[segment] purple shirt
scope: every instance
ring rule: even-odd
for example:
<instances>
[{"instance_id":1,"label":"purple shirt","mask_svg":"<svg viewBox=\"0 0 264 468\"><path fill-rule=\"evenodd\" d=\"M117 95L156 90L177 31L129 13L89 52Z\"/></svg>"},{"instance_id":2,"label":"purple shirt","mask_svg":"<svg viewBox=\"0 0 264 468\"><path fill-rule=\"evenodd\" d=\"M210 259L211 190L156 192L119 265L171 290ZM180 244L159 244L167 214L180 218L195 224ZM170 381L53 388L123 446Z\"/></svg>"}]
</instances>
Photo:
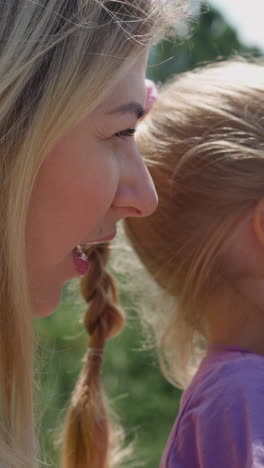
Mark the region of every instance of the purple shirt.
<instances>
[{"instance_id":1,"label":"purple shirt","mask_svg":"<svg viewBox=\"0 0 264 468\"><path fill-rule=\"evenodd\" d=\"M230 349L221 350L211 350L202 362L190 385L183 393L179 413L168 441L161 463L160 468L264 468L264 356L237 349Z\"/></svg>"}]
</instances>

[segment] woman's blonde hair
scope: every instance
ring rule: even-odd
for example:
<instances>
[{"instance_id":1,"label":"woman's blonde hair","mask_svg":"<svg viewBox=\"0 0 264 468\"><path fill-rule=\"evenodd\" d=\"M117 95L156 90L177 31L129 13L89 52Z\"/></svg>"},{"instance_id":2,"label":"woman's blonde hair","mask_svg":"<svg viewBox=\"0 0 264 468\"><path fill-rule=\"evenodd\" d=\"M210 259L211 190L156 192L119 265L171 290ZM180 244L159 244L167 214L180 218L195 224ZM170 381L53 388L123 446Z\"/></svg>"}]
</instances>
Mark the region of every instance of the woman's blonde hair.
<instances>
[{"instance_id":1,"label":"woman's blonde hair","mask_svg":"<svg viewBox=\"0 0 264 468\"><path fill-rule=\"evenodd\" d=\"M137 134L137 142L140 150L145 159L158 191L159 203L157 211L147 219L126 219L126 232L141 260L156 281L171 299L174 305L172 314L166 310L166 301L156 314L156 334L158 338L162 368L169 379L184 387L187 383L206 349L207 323L204 312L207 301L226 290L228 286L227 269L227 246L237 225L264 194L264 67L259 63L248 63L239 58L194 70L173 78L161 91L151 111L139 127ZM161 325L167 312L169 316L161 334ZM153 323L153 308L146 318Z\"/></svg>"},{"instance_id":2,"label":"woman's blonde hair","mask_svg":"<svg viewBox=\"0 0 264 468\"><path fill-rule=\"evenodd\" d=\"M0 337L0 384L1 406L0 468L29 468L37 465L35 433L33 413L33 398L32 383L33 375L31 309L28 287L25 253L25 230L28 207L33 185L40 167L53 145L88 112L99 104L133 64L143 49L150 44L154 35L170 22L167 16L166 0L41 0L3 0L1 4L0 27L0 68L1 72L0 93L0 182L1 186L0 207L1 222L0 227L1 244L0 251L1 264L0 279L1 288Z\"/></svg>"}]
</instances>

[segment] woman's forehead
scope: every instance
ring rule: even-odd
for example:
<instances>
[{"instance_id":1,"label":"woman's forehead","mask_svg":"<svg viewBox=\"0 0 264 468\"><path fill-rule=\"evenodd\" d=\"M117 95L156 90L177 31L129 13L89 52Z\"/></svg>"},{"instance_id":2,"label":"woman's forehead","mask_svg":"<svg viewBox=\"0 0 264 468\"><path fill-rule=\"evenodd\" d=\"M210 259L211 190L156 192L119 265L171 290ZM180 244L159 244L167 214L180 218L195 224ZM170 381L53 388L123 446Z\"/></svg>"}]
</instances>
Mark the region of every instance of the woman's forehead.
<instances>
[{"instance_id":1,"label":"woman's forehead","mask_svg":"<svg viewBox=\"0 0 264 468\"><path fill-rule=\"evenodd\" d=\"M137 114L141 114L142 108L144 109L145 94L146 90L145 80L147 61L148 53L146 52L140 56L131 69L129 69L125 76L117 83L108 96L100 106L107 112L119 112L119 107L127 106L122 111L131 111Z\"/></svg>"}]
</instances>

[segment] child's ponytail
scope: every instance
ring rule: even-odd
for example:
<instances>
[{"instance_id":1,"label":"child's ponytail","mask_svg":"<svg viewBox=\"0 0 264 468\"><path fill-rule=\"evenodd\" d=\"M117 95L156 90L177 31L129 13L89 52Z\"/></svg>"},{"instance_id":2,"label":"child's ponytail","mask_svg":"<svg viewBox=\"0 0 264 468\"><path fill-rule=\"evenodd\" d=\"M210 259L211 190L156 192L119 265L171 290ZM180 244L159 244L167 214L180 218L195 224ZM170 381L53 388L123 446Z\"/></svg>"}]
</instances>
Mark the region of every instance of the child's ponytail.
<instances>
[{"instance_id":1,"label":"child's ponytail","mask_svg":"<svg viewBox=\"0 0 264 468\"><path fill-rule=\"evenodd\" d=\"M102 244L92 248L87 251L90 261L89 273L81 282L81 291L86 301L90 304L85 315L84 322L85 327L90 337L88 350L85 359L84 365L72 396L71 403L66 420L63 448L63 459L62 464L63 468L108 468L110 464L109 445L111 428L106 401L102 386L101 371L105 341L109 338L119 333L123 326L124 318L121 312L117 307L117 291L113 278L105 269L109 256L109 244Z\"/></svg>"}]
</instances>

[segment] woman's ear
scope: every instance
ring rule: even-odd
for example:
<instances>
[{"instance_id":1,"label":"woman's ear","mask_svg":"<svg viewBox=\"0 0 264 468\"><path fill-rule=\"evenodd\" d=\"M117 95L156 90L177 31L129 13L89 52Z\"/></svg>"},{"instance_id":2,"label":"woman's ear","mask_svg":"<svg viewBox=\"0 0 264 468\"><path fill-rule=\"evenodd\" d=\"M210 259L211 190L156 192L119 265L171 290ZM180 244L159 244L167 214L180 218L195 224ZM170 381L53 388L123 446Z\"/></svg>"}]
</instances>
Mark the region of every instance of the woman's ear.
<instances>
[{"instance_id":1,"label":"woman's ear","mask_svg":"<svg viewBox=\"0 0 264 468\"><path fill-rule=\"evenodd\" d=\"M257 239L261 246L264 247L264 198L261 198L255 207L252 220L252 225Z\"/></svg>"}]
</instances>

